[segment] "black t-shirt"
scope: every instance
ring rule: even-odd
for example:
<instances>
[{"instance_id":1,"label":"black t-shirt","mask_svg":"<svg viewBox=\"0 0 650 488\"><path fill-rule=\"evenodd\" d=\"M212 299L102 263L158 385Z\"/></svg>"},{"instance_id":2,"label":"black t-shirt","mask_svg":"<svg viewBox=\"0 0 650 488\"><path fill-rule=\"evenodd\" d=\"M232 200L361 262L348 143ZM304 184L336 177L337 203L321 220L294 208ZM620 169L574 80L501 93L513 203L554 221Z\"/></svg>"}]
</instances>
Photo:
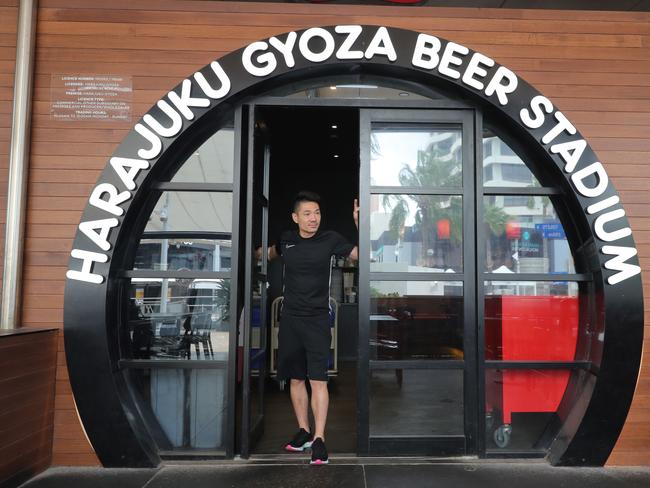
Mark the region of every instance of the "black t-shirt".
<instances>
[{"instance_id":1,"label":"black t-shirt","mask_svg":"<svg viewBox=\"0 0 650 488\"><path fill-rule=\"evenodd\" d=\"M284 275L284 297L282 309L284 313L299 316L312 316L327 312L329 308L329 292L331 259L332 255L347 257L355 246L335 231L319 231L313 236L309 238L302 238L297 230L283 232L275 245L276 251L283 257L285 270Z\"/></svg>"}]
</instances>

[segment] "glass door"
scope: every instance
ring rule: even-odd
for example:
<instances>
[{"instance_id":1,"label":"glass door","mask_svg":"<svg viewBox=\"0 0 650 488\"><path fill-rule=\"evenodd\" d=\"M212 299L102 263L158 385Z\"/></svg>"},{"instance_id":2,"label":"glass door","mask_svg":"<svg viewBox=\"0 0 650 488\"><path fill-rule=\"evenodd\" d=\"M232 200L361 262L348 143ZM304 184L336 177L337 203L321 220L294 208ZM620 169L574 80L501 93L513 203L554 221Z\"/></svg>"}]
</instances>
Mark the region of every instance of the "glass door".
<instances>
[{"instance_id":1,"label":"glass door","mask_svg":"<svg viewBox=\"0 0 650 488\"><path fill-rule=\"evenodd\" d=\"M262 129L265 125L256 123L254 107L250 107L248 125L247 170L246 197L246 245L244 270L245 274L243 320L240 326L243 365L242 370L242 425L241 452L242 457L247 458L264 431L264 390L268 361L267 347L268 329L267 283L268 247L269 173L270 151L266 136Z\"/></svg>"},{"instance_id":2,"label":"glass door","mask_svg":"<svg viewBox=\"0 0 650 488\"><path fill-rule=\"evenodd\" d=\"M457 455L476 453L477 424L474 215L475 209L474 168L474 118L471 110L360 110L361 174L359 343L358 384L358 454L423 455Z\"/></svg>"},{"instance_id":3,"label":"glass door","mask_svg":"<svg viewBox=\"0 0 650 488\"><path fill-rule=\"evenodd\" d=\"M146 226L141 234L132 236L137 245L133 251L131 265L122 273L125 294L121 303L123 316L120 350L120 366L124 371L140 414L162 457L166 459L197 457L208 458L231 458L234 454L236 336L239 280L240 218L241 177L238 151L242 144L242 112L238 107L226 121L192 153L174 173L160 178L141 206Z\"/></svg>"}]
</instances>

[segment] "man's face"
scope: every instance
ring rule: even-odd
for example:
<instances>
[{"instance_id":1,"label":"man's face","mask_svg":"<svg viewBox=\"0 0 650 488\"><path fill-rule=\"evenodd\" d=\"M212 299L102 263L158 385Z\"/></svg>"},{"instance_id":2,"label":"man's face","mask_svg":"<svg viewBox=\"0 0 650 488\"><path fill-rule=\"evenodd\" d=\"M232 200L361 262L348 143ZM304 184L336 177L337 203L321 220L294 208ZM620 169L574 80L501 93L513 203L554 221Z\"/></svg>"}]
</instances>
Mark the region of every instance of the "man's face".
<instances>
[{"instance_id":1,"label":"man's face","mask_svg":"<svg viewBox=\"0 0 650 488\"><path fill-rule=\"evenodd\" d=\"M320 225L321 217L320 209L318 204L314 202L301 202L295 212L292 213L293 220L298 226L301 237L311 237L316 233Z\"/></svg>"}]
</instances>

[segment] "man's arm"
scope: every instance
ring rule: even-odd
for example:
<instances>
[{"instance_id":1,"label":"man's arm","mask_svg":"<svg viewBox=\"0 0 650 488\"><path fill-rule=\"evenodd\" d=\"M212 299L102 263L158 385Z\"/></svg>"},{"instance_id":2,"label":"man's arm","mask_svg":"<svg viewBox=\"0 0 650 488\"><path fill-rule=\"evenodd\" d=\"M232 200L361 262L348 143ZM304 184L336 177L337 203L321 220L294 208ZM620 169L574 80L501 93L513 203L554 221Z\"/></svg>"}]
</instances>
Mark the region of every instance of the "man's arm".
<instances>
[{"instance_id":1,"label":"man's arm","mask_svg":"<svg viewBox=\"0 0 650 488\"><path fill-rule=\"evenodd\" d=\"M348 257L349 259L353 261L357 261L358 259L358 248L359 247L355 246L350 253Z\"/></svg>"},{"instance_id":2,"label":"man's arm","mask_svg":"<svg viewBox=\"0 0 650 488\"><path fill-rule=\"evenodd\" d=\"M353 209L353 217L356 228L357 226L357 232L359 227L358 220L359 209L358 200L354 198ZM350 259L354 261L358 261L358 246L355 246L350 253L348 257Z\"/></svg>"}]
</instances>

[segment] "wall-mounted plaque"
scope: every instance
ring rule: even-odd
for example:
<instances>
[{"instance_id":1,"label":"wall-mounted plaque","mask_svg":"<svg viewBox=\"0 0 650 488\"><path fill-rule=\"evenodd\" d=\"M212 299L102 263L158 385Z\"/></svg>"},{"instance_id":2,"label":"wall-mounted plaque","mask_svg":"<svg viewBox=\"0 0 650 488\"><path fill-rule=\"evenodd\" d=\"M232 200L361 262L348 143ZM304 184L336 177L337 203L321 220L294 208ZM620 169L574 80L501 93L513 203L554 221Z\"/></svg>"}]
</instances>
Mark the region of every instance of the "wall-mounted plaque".
<instances>
[{"instance_id":1,"label":"wall-mounted plaque","mask_svg":"<svg viewBox=\"0 0 650 488\"><path fill-rule=\"evenodd\" d=\"M51 117L56 120L69 120L73 121L88 120L131 121L132 91L132 80L130 76L114 75L76 75L54 74L51 78L51 88L50 93L51 107L50 111Z\"/></svg>"}]
</instances>

